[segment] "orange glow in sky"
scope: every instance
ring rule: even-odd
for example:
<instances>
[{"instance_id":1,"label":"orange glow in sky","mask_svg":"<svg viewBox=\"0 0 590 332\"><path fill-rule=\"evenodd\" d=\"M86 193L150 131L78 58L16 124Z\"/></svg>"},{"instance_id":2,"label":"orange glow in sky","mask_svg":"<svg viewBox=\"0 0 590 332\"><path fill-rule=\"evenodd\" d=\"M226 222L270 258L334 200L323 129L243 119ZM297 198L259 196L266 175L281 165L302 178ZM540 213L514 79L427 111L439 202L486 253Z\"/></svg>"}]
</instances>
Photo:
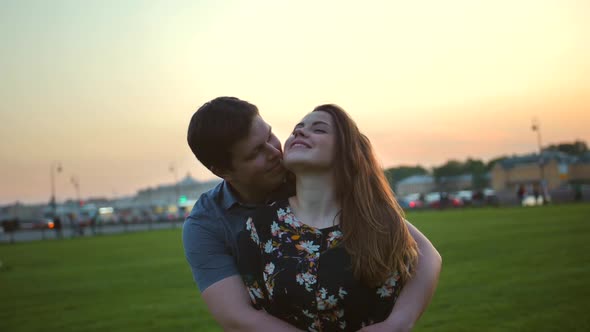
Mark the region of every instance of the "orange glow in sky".
<instances>
[{"instance_id":1,"label":"orange glow in sky","mask_svg":"<svg viewBox=\"0 0 590 332\"><path fill-rule=\"evenodd\" d=\"M50 164L60 160L64 171L56 176L57 200L77 197L70 177L79 178L81 197L128 195L139 189L175 181L169 167L174 163L180 177L189 173L200 181L215 178L193 158L184 138L190 116L202 103L221 95L236 96L256 104L281 140L285 140L294 125L318 104L335 102L348 111L374 144L384 167L406 164L430 167L450 159L481 158L485 160L502 155L533 152L537 149L536 136L531 130L532 117L539 119L544 143L572 142L578 138L590 143L590 2L585 0L457 1L365 1L350 5L340 1L24 1L1 2L0 8L0 204L20 202L48 202L50 194Z\"/></svg>"}]
</instances>

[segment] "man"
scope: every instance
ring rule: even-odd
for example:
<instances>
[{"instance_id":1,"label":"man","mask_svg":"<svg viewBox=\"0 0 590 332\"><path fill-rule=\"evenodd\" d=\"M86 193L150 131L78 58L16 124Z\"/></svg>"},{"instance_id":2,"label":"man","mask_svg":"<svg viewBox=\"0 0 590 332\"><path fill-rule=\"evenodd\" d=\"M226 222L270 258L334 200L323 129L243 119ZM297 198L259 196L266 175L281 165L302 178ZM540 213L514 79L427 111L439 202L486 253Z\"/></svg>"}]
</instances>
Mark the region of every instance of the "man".
<instances>
[{"instance_id":1,"label":"man","mask_svg":"<svg viewBox=\"0 0 590 332\"><path fill-rule=\"evenodd\" d=\"M273 133L271 128L260 116L255 105L232 97L219 97L201 106L190 121L187 138L190 148L199 161L213 173L223 179L222 183L200 197L183 226L183 241L186 256L203 299L214 317L226 331L297 331L294 327L262 311L258 311L251 306L249 296L236 267L237 251L237 235L243 228L247 219L257 207L267 204L274 198L286 194L285 176L286 172L282 165L281 143ZM434 292L441 266L440 255L425 237L414 227L408 223L412 235L418 243L420 254L415 276L404 287L391 315L386 322L367 327L366 331L409 331L427 306Z\"/></svg>"}]
</instances>

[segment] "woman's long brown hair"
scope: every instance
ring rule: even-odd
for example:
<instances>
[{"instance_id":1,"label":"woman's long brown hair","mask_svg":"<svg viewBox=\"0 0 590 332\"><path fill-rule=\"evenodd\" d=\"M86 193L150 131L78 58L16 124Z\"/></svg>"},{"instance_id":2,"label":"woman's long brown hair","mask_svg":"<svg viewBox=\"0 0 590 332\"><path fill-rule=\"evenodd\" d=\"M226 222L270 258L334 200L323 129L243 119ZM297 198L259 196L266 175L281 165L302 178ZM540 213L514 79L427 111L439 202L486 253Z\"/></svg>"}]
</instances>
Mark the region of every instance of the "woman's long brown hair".
<instances>
[{"instance_id":1,"label":"woman's long brown hair","mask_svg":"<svg viewBox=\"0 0 590 332\"><path fill-rule=\"evenodd\" d=\"M317 106L314 111L322 111L331 115L335 125L336 141L336 149L334 159L335 192L341 206L340 225L343 235L343 245L352 258L352 267L354 276L368 286L378 286L398 271L402 284L411 277L418 258L417 244L410 234L405 222L403 210L397 202L381 168L377 161L368 138L360 132L355 123L344 110L333 104Z\"/></svg>"}]
</instances>

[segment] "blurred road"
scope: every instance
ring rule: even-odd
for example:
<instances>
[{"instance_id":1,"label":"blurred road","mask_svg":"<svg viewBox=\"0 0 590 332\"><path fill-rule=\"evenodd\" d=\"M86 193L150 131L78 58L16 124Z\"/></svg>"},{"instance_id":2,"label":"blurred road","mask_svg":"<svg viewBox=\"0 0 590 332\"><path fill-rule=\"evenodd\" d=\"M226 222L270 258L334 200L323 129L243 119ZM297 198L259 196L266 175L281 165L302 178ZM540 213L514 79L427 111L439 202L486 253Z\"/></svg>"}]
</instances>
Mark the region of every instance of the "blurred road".
<instances>
[{"instance_id":1,"label":"blurred road","mask_svg":"<svg viewBox=\"0 0 590 332\"><path fill-rule=\"evenodd\" d=\"M90 227L84 227L80 230L76 230L70 227L65 227L61 229L62 238L85 237L107 234L114 234L128 232L133 232L154 230L163 229L178 228L182 227L183 221L177 221L173 222L127 224L103 225L97 226L94 230ZM48 229L42 230L19 230L11 234L4 233L0 227L0 243L23 242L56 239L58 236L55 230Z\"/></svg>"}]
</instances>

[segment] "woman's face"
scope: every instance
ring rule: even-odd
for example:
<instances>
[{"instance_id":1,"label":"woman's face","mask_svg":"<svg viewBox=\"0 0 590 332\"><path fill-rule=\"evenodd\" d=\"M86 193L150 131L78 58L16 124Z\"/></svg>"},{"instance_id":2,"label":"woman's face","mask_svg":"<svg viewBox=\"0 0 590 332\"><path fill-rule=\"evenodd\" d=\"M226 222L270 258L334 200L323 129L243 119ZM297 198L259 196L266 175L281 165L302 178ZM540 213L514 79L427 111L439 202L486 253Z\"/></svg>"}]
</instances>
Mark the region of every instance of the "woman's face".
<instances>
[{"instance_id":1,"label":"woman's face","mask_svg":"<svg viewBox=\"0 0 590 332\"><path fill-rule=\"evenodd\" d=\"M336 130L331 115L325 112L319 111L307 114L296 126L294 130L285 143L284 150L284 163L287 168L294 172L301 170L319 170L331 168L335 152L336 138Z\"/></svg>"}]
</instances>

